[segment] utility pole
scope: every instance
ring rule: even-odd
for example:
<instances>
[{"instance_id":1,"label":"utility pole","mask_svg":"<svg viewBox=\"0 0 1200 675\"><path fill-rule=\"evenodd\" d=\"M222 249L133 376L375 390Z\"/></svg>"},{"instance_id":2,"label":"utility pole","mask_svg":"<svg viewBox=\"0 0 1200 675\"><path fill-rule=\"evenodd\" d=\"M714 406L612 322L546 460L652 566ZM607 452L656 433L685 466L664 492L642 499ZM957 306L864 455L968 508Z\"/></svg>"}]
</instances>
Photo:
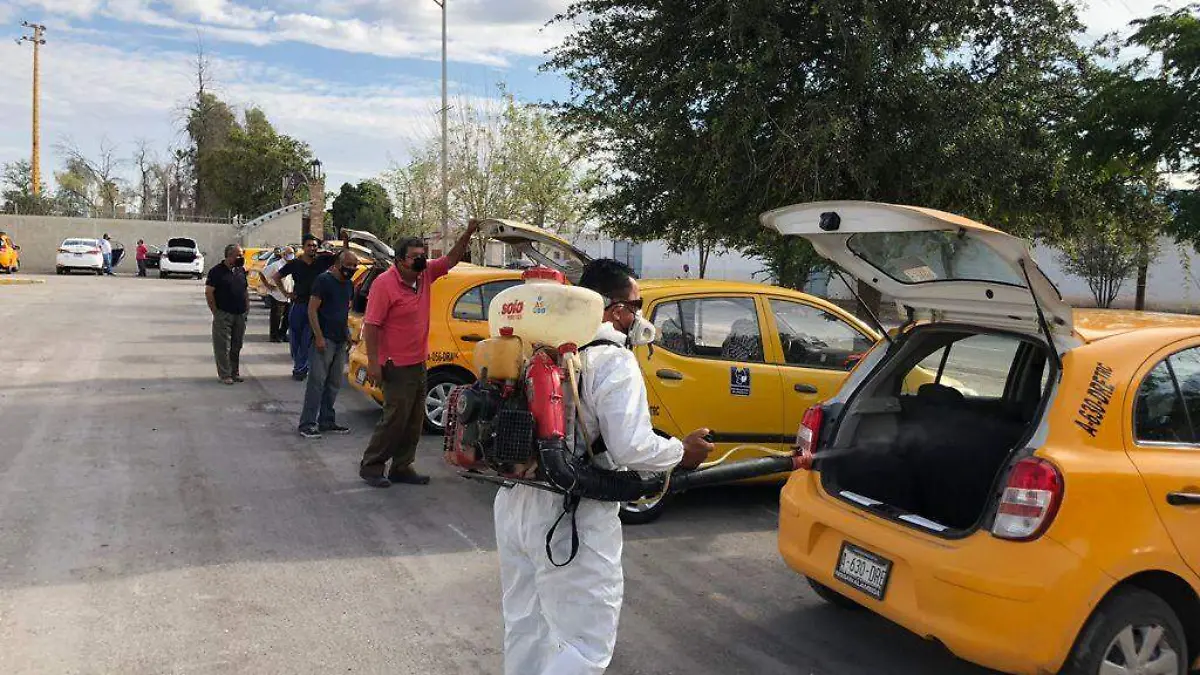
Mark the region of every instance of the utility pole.
<instances>
[{"instance_id":1,"label":"utility pole","mask_svg":"<svg viewBox=\"0 0 1200 675\"><path fill-rule=\"evenodd\" d=\"M36 199L40 194L40 72L39 51L40 45L46 44L44 37L45 26L24 21L21 26L32 30L32 36L24 35L17 40L18 45L25 41L33 44L32 114L32 148L31 167L32 179L31 193Z\"/></svg>"},{"instance_id":2,"label":"utility pole","mask_svg":"<svg viewBox=\"0 0 1200 675\"><path fill-rule=\"evenodd\" d=\"M446 4L447 0L432 0L441 8L442 28L442 70L441 93L442 100L441 115L441 160L440 164L441 180L441 227L440 238L444 248L448 243L448 139L447 115L448 111L447 88L447 27Z\"/></svg>"}]
</instances>

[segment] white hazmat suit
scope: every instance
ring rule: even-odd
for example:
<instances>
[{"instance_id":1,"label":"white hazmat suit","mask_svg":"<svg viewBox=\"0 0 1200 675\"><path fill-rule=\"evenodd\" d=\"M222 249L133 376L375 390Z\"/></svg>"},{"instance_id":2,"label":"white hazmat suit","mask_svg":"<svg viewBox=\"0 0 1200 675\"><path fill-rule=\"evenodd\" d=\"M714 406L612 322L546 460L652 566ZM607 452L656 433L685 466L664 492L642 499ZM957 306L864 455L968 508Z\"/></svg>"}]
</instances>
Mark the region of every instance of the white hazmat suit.
<instances>
[{"instance_id":1,"label":"white hazmat suit","mask_svg":"<svg viewBox=\"0 0 1200 675\"><path fill-rule=\"evenodd\" d=\"M614 649L623 594L622 550L623 542L618 503L582 499L577 508L576 523L579 539L578 557L562 568L552 564L546 553L546 536L564 510L563 495L520 485L500 490L493 505L501 573L506 675L601 675L609 665ZM601 435L608 450L595 460L605 468L644 471L667 471L683 459L682 441L663 438L653 433L645 385L633 351L604 344L584 350L579 384L585 408L586 441L590 445ZM571 523L568 515L555 531L552 546L556 563L569 559L571 544ZM605 322L595 338L623 344L626 336Z\"/></svg>"}]
</instances>

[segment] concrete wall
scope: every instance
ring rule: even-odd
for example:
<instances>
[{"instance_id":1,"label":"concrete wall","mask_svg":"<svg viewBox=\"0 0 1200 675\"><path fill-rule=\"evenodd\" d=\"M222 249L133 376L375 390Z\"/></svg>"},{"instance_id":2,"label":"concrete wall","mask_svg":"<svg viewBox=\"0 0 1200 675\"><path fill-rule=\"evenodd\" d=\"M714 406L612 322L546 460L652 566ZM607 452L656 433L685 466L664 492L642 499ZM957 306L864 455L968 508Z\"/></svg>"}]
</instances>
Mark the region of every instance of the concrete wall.
<instances>
[{"instance_id":1,"label":"concrete wall","mask_svg":"<svg viewBox=\"0 0 1200 675\"><path fill-rule=\"evenodd\" d=\"M107 232L112 239L125 245L127 254L116 270L121 271L135 270L134 249L138 239L143 239L149 244L164 246L169 237L184 236L195 239L205 254L206 262L218 260L225 246L236 241L237 233L234 225L225 224L108 219L0 215L0 231L7 231L21 248L22 269L31 272L53 272L58 247L64 239L75 237L98 238Z\"/></svg>"},{"instance_id":2,"label":"concrete wall","mask_svg":"<svg viewBox=\"0 0 1200 675\"><path fill-rule=\"evenodd\" d=\"M271 220L245 235L246 241L238 241L239 231L236 225L177 221L170 222L141 220L0 215L0 231L8 232L20 247L23 271L46 273L54 271L57 248L64 239L75 237L98 238L107 232L112 239L125 245L127 250L125 258L118 266L117 272L135 270L134 251L138 239L144 239L147 243L163 247L169 238L178 236L195 238L205 256L207 264L214 264L221 258L225 245L238 242L245 246L271 246L300 242L303 213L296 211Z\"/></svg>"},{"instance_id":3,"label":"concrete wall","mask_svg":"<svg viewBox=\"0 0 1200 675\"><path fill-rule=\"evenodd\" d=\"M243 237L242 245L246 247L257 247L266 248L283 245L299 244L302 236L303 214L299 209L290 213L280 215L245 233Z\"/></svg>"}]
</instances>

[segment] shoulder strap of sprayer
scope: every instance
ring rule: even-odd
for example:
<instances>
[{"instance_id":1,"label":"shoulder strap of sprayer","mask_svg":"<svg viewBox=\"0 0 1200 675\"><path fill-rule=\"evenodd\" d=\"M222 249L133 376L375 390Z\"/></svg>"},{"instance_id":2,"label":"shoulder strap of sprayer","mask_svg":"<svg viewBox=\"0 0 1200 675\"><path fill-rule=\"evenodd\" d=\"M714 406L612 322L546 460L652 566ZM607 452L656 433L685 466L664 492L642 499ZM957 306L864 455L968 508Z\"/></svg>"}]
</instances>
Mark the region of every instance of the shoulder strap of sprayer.
<instances>
[{"instance_id":1,"label":"shoulder strap of sprayer","mask_svg":"<svg viewBox=\"0 0 1200 675\"><path fill-rule=\"evenodd\" d=\"M576 519L577 511L581 498L575 494L569 493L564 496L563 510L547 533L545 550L550 563L556 567L564 567L572 562L578 554L580 542ZM571 536L571 545L570 552L566 560L561 563L555 560L552 548L553 536L558 527L566 516L570 516ZM581 353L596 346L610 346L620 348L625 348L621 344L611 340L599 339L588 343L577 349ZM608 451L602 438L598 437L592 445L592 451L593 455ZM582 390L577 394L582 398Z\"/></svg>"},{"instance_id":2,"label":"shoulder strap of sprayer","mask_svg":"<svg viewBox=\"0 0 1200 675\"><path fill-rule=\"evenodd\" d=\"M584 345L578 349L579 354L589 349L600 346L609 346L624 349L624 345L612 340L604 339L598 339ZM607 451L607 448L602 437L599 435L592 445L591 450L593 455L598 455ZM583 397L583 392L581 388L578 394L581 400Z\"/></svg>"}]
</instances>

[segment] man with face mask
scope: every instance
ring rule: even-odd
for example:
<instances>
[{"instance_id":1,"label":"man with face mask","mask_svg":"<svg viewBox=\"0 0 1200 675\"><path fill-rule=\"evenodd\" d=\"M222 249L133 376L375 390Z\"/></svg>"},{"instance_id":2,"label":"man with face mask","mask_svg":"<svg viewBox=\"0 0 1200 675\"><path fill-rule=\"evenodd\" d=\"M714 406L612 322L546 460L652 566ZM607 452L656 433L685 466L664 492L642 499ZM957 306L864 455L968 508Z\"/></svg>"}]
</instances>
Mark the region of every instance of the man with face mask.
<instances>
[{"instance_id":1,"label":"man with face mask","mask_svg":"<svg viewBox=\"0 0 1200 675\"><path fill-rule=\"evenodd\" d=\"M425 245L420 239L412 238L403 241L395 247L395 265L372 282L363 323L363 337L368 359L368 378L381 386L384 396L384 411L360 463L359 476L372 487L387 488L393 483L421 485L429 483L429 478L416 472L412 467L425 416L426 383L425 362L427 358L430 315L430 286L461 261L467 251L471 236L478 230L479 223L472 219L452 249L443 257L427 262Z\"/></svg>"},{"instance_id":2,"label":"man with face mask","mask_svg":"<svg viewBox=\"0 0 1200 675\"><path fill-rule=\"evenodd\" d=\"M224 259L208 271L206 282L206 300L213 317L212 330L212 340L217 370L221 382L228 385L244 381L239 372L240 358L249 307L249 292L244 270L243 248L236 244L230 244L224 249Z\"/></svg>"},{"instance_id":3,"label":"man with face mask","mask_svg":"<svg viewBox=\"0 0 1200 675\"><path fill-rule=\"evenodd\" d=\"M357 268L358 258L352 252L344 250L337 258L337 263L315 280L310 297L307 316L314 338L308 361L310 368L299 426L299 433L306 438L320 438L323 433L346 434L351 430L336 423L334 405L344 374L348 348L348 316L353 287L351 279Z\"/></svg>"},{"instance_id":4,"label":"man with face mask","mask_svg":"<svg viewBox=\"0 0 1200 675\"><path fill-rule=\"evenodd\" d=\"M263 281L269 292L267 298L270 309L269 322L269 338L271 342L286 342L289 326L288 318L289 302L287 295L289 291L282 280L278 285L274 280L283 267L295 259L295 250L290 246L283 246L261 272Z\"/></svg>"},{"instance_id":5,"label":"man with face mask","mask_svg":"<svg viewBox=\"0 0 1200 675\"><path fill-rule=\"evenodd\" d=\"M303 236L302 254L286 264L274 274L271 280L274 285L281 286L283 278L290 277L294 288L287 296L291 304L288 316L288 321L290 332L290 350L293 361L293 379L300 381L306 379L309 369L308 358L311 348L313 336L307 319L309 298L314 280L334 264L336 256L331 253L318 254L320 247L318 238L310 233Z\"/></svg>"},{"instance_id":6,"label":"man with face mask","mask_svg":"<svg viewBox=\"0 0 1200 675\"><path fill-rule=\"evenodd\" d=\"M615 646L619 614L623 600L622 535L618 503L580 499L574 514L579 551L567 565L572 549L572 527L554 527L565 511L562 495L519 484L499 491L493 508L501 573L506 675L598 675L606 670ZM641 315L641 296L632 269L616 260L602 259L588 263L578 285L596 291L605 299L604 321L593 341L581 349L582 367L579 384L584 416L574 442L594 449L595 461L601 468L655 472L698 466L714 447L704 439L710 430L696 429L683 440L656 436L652 426L644 381L631 347L653 342L655 327Z\"/></svg>"}]
</instances>

